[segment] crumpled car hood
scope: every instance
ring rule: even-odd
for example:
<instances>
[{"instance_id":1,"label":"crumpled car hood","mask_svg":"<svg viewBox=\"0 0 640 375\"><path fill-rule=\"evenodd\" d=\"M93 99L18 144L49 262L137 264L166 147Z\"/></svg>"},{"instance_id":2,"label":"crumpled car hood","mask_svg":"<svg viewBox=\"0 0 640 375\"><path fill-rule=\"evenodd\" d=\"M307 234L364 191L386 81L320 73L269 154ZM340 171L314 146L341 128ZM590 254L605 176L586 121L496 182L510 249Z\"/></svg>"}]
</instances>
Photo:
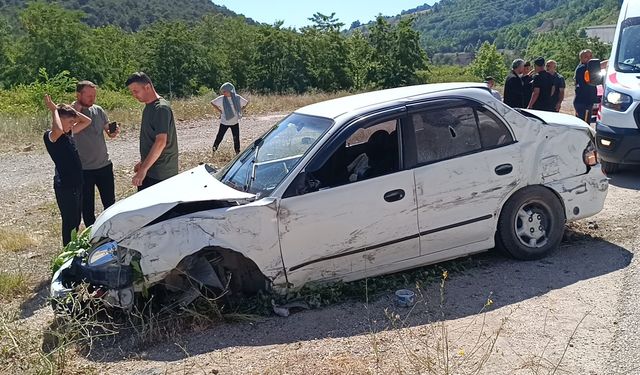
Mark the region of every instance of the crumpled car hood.
<instances>
[{"instance_id":1,"label":"crumpled car hood","mask_svg":"<svg viewBox=\"0 0 640 375\"><path fill-rule=\"evenodd\" d=\"M217 200L222 201L245 201L254 199L255 195L236 190L222 183L213 177L205 165L201 165L148 188L116 203L103 212L97 219L92 228L91 239L95 240L105 237L118 241L122 239L151 222L180 203Z\"/></svg>"}]
</instances>

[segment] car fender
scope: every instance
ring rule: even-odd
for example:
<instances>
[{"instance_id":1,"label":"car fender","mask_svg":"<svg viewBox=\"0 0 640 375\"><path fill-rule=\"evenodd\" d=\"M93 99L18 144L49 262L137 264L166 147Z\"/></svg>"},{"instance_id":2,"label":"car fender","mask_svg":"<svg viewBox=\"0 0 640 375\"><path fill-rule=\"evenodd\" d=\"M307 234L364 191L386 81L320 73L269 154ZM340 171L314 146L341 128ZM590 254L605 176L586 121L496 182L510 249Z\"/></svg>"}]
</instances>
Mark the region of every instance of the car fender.
<instances>
[{"instance_id":1,"label":"car fender","mask_svg":"<svg viewBox=\"0 0 640 375\"><path fill-rule=\"evenodd\" d=\"M194 213L163 221L140 229L119 242L120 246L139 252L141 256L140 265L148 287L162 280L184 258L206 247L220 247L238 252L253 261L267 278L275 282L284 277L284 268L280 251L276 213L277 201L273 198L265 198L249 204Z\"/></svg>"}]
</instances>

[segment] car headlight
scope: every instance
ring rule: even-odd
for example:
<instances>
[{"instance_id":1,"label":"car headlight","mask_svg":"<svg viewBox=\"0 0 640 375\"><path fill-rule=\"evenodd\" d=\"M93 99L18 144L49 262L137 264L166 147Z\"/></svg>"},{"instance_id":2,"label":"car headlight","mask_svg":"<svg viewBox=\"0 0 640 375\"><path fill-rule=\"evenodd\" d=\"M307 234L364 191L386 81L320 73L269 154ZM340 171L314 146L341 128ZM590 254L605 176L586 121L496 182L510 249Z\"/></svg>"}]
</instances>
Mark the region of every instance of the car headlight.
<instances>
[{"instance_id":1,"label":"car headlight","mask_svg":"<svg viewBox=\"0 0 640 375\"><path fill-rule=\"evenodd\" d=\"M630 107L633 102L633 98L626 94L607 88L606 87L602 103L604 107L618 111L624 112Z\"/></svg>"},{"instance_id":2,"label":"car headlight","mask_svg":"<svg viewBox=\"0 0 640 375\"><path fill-rule=\"evenodd\" d=\"M88 257L88 265L93 267L100 266L113 262L117 260L117 250L118 246L116 241L111 241L103 244L91 251Z\"/></svg>"}]
</instances>

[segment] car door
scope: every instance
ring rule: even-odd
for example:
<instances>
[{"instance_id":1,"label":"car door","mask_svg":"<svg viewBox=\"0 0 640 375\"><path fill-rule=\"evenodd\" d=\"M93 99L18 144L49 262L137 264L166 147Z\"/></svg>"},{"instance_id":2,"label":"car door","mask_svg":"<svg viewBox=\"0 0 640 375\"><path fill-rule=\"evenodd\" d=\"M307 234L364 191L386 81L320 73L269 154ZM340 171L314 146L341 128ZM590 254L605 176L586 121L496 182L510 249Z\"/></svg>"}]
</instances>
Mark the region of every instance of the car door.
<instances>
[{"instance_id":1,"label":"car door","mask_svg":"<svg viewBox=\"0 0 640 375\"><path fill-rule=\"evenodd\" d=\"M467 100L454 99L437 101L409 106L407 132L413 135L407 142L406 153L407 164L413 167L416 183L416 193L421 249L421 255L431 255L436 259L443 259L493 247L497 219L501 205L518 185L522 163L517 144L510 130L498 116L480 104Z\"/></svg>"},{"instance_id":2,"label":"car door","mask_svg":"<svg viewBox=\"0 0 640 375\"><path fill-rule=\"evenodd\" d=\"M286 267L288 281L295 286L308 281L342 279L346 281L387 272L406 267L402 261L418 256L419 250L414 177L411 170L402 170L400 156L400 120L404 114L404 107L370 116L346 127L323 147L289 188L281 200L278 215L282 256ZM304 185L303 189L295 188L296 184Z\"/></svg>"}]
</instances>

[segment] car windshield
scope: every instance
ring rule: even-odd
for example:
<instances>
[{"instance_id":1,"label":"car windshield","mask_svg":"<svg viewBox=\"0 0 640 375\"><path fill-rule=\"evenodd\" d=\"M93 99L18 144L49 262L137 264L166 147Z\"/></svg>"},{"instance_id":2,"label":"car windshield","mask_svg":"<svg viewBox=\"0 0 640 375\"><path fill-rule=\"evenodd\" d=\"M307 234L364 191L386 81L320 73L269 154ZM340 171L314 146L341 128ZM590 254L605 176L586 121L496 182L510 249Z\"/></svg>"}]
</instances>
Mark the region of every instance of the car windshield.
<instances>
[{"instance_id":1,"label":"car windshield","mask_svg":"<svg viewBox=\"0 0 640 375\"><path fill-rule=\"evenodd\" d=\"M631 18L626 20L622 23L616 59L616 70L620 72L640 72L640 18Z\"/></svg>"},{"instance_id":2,"label":"car windshield","mask_svg":"<svg viewBox=\"0 0 640 375\"><path fill-rule=\"evenodd\" d=\"M304 155L333 124L333 120L326 118L304 115L293 113L282 120L254 142L253 146L246 149L230 163L214 176L220 181L235 189L255 194L259 198L267 195L280 184L283 179L291 172Z\"/></svg>"}]
</instances>

